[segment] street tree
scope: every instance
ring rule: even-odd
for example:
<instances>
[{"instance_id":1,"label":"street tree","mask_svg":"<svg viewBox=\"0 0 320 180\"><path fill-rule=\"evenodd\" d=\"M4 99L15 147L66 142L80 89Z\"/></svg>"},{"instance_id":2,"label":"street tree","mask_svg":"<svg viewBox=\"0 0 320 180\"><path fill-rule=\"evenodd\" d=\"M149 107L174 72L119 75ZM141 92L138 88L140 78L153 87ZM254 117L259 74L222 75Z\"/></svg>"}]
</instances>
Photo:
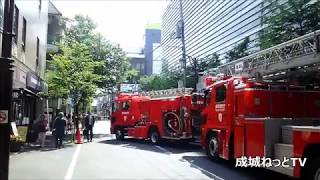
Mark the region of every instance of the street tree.
<instances>
[{"instance_id":1,"label":"street tree","mask_svg":"<svg viewBox=\"0 0 320 180\"><path fill-rule=\"evenodd\" d=\"M287 3L281 3L278 1L269 1L270 4L267 9L268 13L263 17L263 23L265 28L260 32L260 48L265 49L281 43L295 38L306 34L320 29L320 1L308 0L287 0Z\"/></svg>"},{"instance_id":2,"label":"street tree","mask_svg":"<svg viewBox=\"0 0 320 180\"><path fill-rule=\"evenodd\" d=\"M139 83L141 84L142 88L143 91L160 90L175 88L177 88L177 83L179 79L179 75L177 73L173 72L169 72L168 74L164 74L151 76L147 76L141 77Z\"/></svg>"},{"instance_id":3,"label":"street tree","mask_svg":"<svg viewBox=\"0 0 320 180\"><path fill-rule=\"evenodd\" d=\"M101 81L101 76L93 72L95 68L102 64L93 60L89 48L84 44L75 42L70 44L61 43L59 47L61 52L61 53L53 55L51 63L51 69L47 73L47 78L49 93L50 97L62 98L64 99L71 98L74 104L75 110L77 113L81 104L84 106L89 104L93 97L97 89L97 85L95 85Z\"/></svg>"},{"instance_id":4,"label":"street tree","mask_svg":"<svg viewBox=\"0 0 320 180\"><path fill-rule=\"evenodd\" d=\"M90 17L81 15L77 15L72 19L68 19L66 22L65 37L64 42L69 46L75 42L79 43L84 44L88 47L92 57L95 62L101 62L101 66L95 67L94 72L101 76L101 80L96 84L102 91L104 90L111 89L127 79L137 74L137 72L131 68L125 53L119 46L118 44L114 44L105 39L101 34L95 32L96 28L96 25Z\"/></svg>"},{"instance_id":5,"label":"street tree","mask_svg":"<svg viewBox=\"0 0 320 180\"><path fill-rule=\"evenodd\" d=\"M226 53L225 58L227 62L229 62L239 59L248 55L249 55L248 49L250 41L249 37L246 37L242 42L237 45L232 49Z\"/></svg>"},{"instance_id":6,"label":"street tree","mask_svg":"<svg viewBox=\"0 0 320 180\"><path fill-rule=\"evenodd\" d=\"M203 58L194 58L190 57L189 60L186 71L186 87L191 87L195 89L198 82L199 73L206 71L210 69L218 67L220 64L220 62L219 55L215 53L212 54Z\"/></svg>"}]
</instances>

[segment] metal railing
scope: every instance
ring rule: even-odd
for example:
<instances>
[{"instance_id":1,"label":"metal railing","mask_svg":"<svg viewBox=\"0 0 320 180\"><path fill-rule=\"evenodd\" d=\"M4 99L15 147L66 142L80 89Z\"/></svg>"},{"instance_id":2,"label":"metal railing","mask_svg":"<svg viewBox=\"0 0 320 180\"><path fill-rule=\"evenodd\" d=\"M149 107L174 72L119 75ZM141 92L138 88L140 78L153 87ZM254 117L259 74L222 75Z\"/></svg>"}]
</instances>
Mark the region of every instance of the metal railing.
<instances>
[{"instance_id":1,"label":"metal railing","mask_svg":"<svg viewBox=\"0 0 320 180\"><path fill-rule=\"evenodd\" d=\"M319 45L320 30L314 32L283 43L247 56L239 59L219 66L216 71L216 74L222 73L226 75L242 75L255 76L258 72L260 75L269 74L278 71L296 67L309 65L311 64L320 63L319 51L320 43Z\"/></svg>"}]
</instances>

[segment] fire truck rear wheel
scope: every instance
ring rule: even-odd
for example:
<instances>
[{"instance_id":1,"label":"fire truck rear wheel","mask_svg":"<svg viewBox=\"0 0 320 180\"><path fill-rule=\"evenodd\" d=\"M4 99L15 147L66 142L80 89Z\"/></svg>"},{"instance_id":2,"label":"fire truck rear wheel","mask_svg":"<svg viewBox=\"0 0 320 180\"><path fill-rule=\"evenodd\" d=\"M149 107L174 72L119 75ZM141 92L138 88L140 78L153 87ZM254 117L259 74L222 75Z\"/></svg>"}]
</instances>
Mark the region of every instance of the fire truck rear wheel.
<instances>
[{"instance_id":1,"label":"fire truck rear wheel","mask_svg":"<svg viewBox=\"0 0 320 180\"><path fill-rule=\"evenodd\" d=\"M209 137L207 141L207 146L206 148L207 154L209 158L214 160L218 159L218 141L216 137L212 135L210 136Z\"/></svg>"},{"instance_id":2,"label":"fire truck rear wheel","mask_svg":"<svg viewBox=\"0 0 320 180\"><path fill-rule=\"evenodd\" d=\"M150 132L149 137L150 135L150 140L152 144L158 144L160 139L160 136L157 130L155 129L151 129Z\"/></svg>"},{"instance_id":3,"label":"fire truck rear wheel","mask_svg":"<svg viewBox=\"0 0 320 180\"><path fill-rule=\"evenodd\" d=\"M308 170L307 174L308 178L306 179L311 180L320 180L320 158L317 158L313 159L308 167Z\"/></svg>"},{"instance_id":4,"label":"fire truck rear wheel","mask_svg":"<svg viewBox=\"0 0 320 180\"><path fill-rule=\"evenodd\" d=\"M122 129L117 129L115 133L116 136L116 140L120 141L124 139L124 134Z\"/></svg>"}]
</instances>

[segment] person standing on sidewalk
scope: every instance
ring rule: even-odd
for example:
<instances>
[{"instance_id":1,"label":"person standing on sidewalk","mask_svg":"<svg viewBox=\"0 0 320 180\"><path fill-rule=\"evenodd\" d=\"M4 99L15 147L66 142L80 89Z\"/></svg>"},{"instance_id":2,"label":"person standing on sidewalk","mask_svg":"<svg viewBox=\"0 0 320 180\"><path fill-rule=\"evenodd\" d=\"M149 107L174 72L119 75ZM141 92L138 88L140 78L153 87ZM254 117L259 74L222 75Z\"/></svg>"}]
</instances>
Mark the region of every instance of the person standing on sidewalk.
<instances>
[{"instance_id":1,"label":"person standing on sidewalk","mask_svg":"<svg viewBox=\"0 0 320 180\"><path fill-rule=\"evenodd\" d=\"M93 117L89 111L87 115L85 118L85 127L87 132L86 133L87 139L89 143L89 141L92 142L93 136L93 127L95 122L94 115Z\"/></svg>"},{"instance_id":2,"label":"person standing on sidewalk","mask_svg":"<svg viewBox=\"0 0 320 180\"><path fill-rule=\"evenodd\" d=\"M72 134L72 140L75 141L75 136L76 132L79 127L79 117L77 113L76 115L75 111L72 116L73 129Z\"/></svg>"},{"instance_id":3,"label":"person standing on sidewalk","mask_svg":"<svg viewBox=\"0 0 320 180\"><path fill-rule=\"evenodd\" d=\"M42 149L45 145L46 133L48 130L48 121L45 115L43 114L41 114L39 119L38 126L39 124L39 129L38 140L40 141L40 145Z\"/></svg>"},{"instance_id":4,"label":"person standing on sidewalk","mask_svg":"<svg viewBox=\"0 0 320 180\"><path fill-rule=\"evenodd\" d=\"M63 141L65 134L65 132L66 122L64 118L64 113L62 112L61 111L58 115L58 116L55 121L54 126L55 132L56 148L61 148L62 146Z\"/></svg>"}]
</instances>

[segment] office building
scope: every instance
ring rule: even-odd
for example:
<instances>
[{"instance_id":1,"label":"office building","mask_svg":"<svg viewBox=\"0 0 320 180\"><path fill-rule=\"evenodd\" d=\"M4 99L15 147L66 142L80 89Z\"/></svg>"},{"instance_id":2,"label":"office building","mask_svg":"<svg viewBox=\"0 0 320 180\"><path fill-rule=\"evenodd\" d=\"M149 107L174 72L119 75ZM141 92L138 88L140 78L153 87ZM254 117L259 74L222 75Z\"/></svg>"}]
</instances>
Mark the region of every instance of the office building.
<instances>
[{"instance_id":1,"label":"office building","mask_svg":"<svg viewBox=\"0 0 320 180\"><path fill-rule=\"evenodd\" d=\"M261 21L264 7L266 6L264 0L226 0L222 1L200 0L183 0L183 11L185 26L186 55L196 58L203 58L212 54L215 53L219 54L222 61L224 60L225 53L232 49L236 45L244 40L248 36L250 40L249 51L256 51L260 49L257 45L258 32L262 29L262 25ZM167 7L162 18L161 37L163 69L178 69L180 65L179 61L182 57L181 44L181 39L177 38L178 35L177 30L177 25L180 19L180 15L179 0L172 0L170 4Z\"/></svg>"},{"instance_id":2,"label":"office building","mask_svg":"<svg viewBox=\"0 0 320 180\"><path fill-rule=\"evenodd\" d=\"M160 61L161 64L161 59L159 60L159 47L161 39L161 35L160 24L149 24L146 26L145 33L145 44L144 48L145 62L145 71L146 75L150 75L154 74L159 71L159 67L157 67L159 64ZM154 52L158 49L156 57L155 55L154 57Z\"/></svg>"},{"instance_id":3,"label":"office building","mask_svg":"<svg viewBox=\"0 0 320 180\"><path fill-rule=\"evenodd\" d=\"M137 72L138 70L139 76L141 76L146 75L145 66L146 62L144 54L138 53L127 53L127 55L126 55L129 60L129 62L132 68L134 68Z\"/></svg>"}]
</instances>

